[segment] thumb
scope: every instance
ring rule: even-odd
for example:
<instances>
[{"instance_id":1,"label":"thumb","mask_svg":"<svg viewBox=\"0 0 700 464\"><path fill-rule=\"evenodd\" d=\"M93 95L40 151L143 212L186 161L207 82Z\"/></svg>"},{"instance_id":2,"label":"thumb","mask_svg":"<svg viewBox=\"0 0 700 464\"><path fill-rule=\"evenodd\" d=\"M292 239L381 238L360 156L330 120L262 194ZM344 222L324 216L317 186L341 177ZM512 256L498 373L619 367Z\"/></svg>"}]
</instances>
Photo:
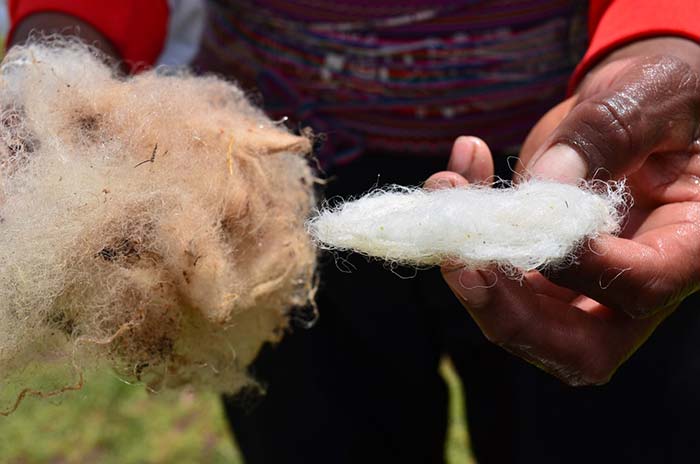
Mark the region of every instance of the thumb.
<instances>
[{"instance_id":1,"label":"thumb","mask_svg":"<svg viewBox=\"0 0 700 464\"><path fill-rule=\"evenodd\" d=\"M532 158L526 169L529 175L569 182L588 177L618 177L636 171L651 153L670 151L687 151L697 138L700 109L700 77L690 66L681 59L669 56L658 56L634 61L622 70L616 68L619 77L606 76L603 68L596 78L611 82L607 88L581 100L555 129L543 146Z\"/></svg>"}]
</instances>

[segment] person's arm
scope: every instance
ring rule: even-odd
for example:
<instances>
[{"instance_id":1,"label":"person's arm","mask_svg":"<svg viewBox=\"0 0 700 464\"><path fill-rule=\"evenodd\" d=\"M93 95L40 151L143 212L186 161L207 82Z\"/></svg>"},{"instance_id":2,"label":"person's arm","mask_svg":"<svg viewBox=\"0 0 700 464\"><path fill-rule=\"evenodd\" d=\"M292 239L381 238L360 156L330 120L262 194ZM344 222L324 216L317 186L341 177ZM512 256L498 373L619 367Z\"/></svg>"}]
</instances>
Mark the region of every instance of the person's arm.
<instances>
[{"instance_id":1,"label":"person's arm","mask_svg":"<svg viewBox=\"0 0 700 464\"><path fill-rule=\"evenodd\" d=\"M90 24L74 16L62 13L50 12L40 12L27 17L19 22L14 28L13 33L8 42L8 47L24 43L29 39L31 35L39 32L43 34L64 34L81 38L84 41L100 50L108 56L118 61L122 59L116 47L103 34Z\"/></svg>"},{"instance_id":2,"label":"person's arm","mask_svg":"<svg viewBox=\"0 0 700 464\"><path fill-rule=\"evenodd\" d=\"M695 0L666 0L662 2L655 0L591 0L589 14L589 31L590 41L586 53L577 67L570 82L570 93L574 92L580 82L592 68L611 54L631 44L646 39L660 37L668 37L683 38L696 42L700 39L700 29L696 19L700 13L700 3ZM665 51L674 50L670 48Z\"/></svg>"},{"instance_id":3,"label":"person's arm","mask_svg":"<svg viewBox=\"0 0 700 464\"><path fill-rule=\"evenodd\" d=\"M592 48L573 80L574 95L545 115L528 136L522 150L517 174L575 182L582 178L626 178L635 201L621 237L603 236L592 242L572 267L548 274L528 273L521 282L515 282L496 270L485 272L448 268L442 270L447 283L489 339L570 384L599 384L608 381L620 365L648 338L662 320L675 310L685 297L700 288L700 105L700 23L694 22L700 12L700 2L680 1L623 0L609 4L596 31L605 31L606 12L627 16L627 24L618 16L620 30L610 28L610 47L594 35ZM462 157L489 156L487 149L468 150L455 144L451 166L474 166L480 163L459 161ZM432 185L464 183L465 172L461 175L442 173L431 177ZM657 9L658 15L634 20L641 12ZM627 42L618 40L628 31Z\"/></svg>"},{"instance_id":4,"label":"person's arm","mask_svg":"<svg viewBox=\"0 0 700 464\"><path fill-rule=\"evenodd\" d=\"M8 4L11 22L11 26L7 42L9 47L26 41L32 32L45 33L55 33L80 37L103 51L108 55L126 63L131 71L136 71L145 66L153 66L162 50L166 39L169 13L167 0L127 0L111 1L75 0L69 2L58 0L10 0Z\"/></svg>"}]
</instances>

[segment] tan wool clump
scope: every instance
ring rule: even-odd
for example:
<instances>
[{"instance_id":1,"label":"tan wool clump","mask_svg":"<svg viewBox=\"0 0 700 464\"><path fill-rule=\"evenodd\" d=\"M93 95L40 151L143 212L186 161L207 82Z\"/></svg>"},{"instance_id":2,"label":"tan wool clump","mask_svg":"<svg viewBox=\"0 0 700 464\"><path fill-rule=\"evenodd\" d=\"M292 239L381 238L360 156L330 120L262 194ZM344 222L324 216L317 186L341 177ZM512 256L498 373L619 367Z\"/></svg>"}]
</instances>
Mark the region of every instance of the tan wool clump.
<instances>
[{"instance_id":1,"label":"tan wool clump","mask_svg":"<svg viewBox=\"0 0 700 464\"><path fill-rule=\"evenodd\" d=\"M83 370L106 360L124 380L143 381L152 389L194 385L222 392L235 392L250 381L245 371L264 343L277 341L285 330L289 308L310 304L315 266L315 250L303 227L313 202L313 175L304 156L311 150L309 138L290 134L252 106L238 87L221 79L150 71L131 78L119 77L97 54L78 42L53 41L12 48L0 68L0 413L11 413L25 395L48 396L82 386ZM42 374L47 366L65 366L63 383L45 381Z\"/></svg>"}]
</instances>

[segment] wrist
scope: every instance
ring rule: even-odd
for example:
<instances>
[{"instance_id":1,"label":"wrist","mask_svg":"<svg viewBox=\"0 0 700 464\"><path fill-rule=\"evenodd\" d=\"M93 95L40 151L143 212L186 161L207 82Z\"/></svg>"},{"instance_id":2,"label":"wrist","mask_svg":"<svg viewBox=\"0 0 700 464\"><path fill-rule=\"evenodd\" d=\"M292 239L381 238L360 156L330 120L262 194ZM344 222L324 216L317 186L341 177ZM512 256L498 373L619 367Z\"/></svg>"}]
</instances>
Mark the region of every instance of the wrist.
<instances>
[{"instance_id":1,"label":"wrist","mask_svg":"<svg viewBox=\"0 0 700 464\"><path fill-rule=\"evenodd\" d=\"M647 56L660 55L675 56L700 71L700 44L686 38L669 36L662 36L636 41L619 48L608 55L600 64L621 59Z\"/></svg>"}]
</instances>

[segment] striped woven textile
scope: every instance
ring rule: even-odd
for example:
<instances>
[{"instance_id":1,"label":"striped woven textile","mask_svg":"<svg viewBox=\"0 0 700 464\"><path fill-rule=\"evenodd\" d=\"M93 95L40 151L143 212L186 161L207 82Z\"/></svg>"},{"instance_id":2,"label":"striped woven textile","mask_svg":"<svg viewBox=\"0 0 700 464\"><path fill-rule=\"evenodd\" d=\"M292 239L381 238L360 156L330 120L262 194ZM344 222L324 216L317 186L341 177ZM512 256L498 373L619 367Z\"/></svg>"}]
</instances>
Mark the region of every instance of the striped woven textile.
<instances>
[{"instance_id":1,"label":"striped woven textile","mask_svg":"<svg viewBox=\"0 0 700 464\"><path fill-rule=\"evenodd\" d=\"M497 151L512 150L523 141L529 129L544 112L564 97L567 79L585 50L587 1L470 0L388 0L384 1L320 0L229 0L210 1L209 21L196 66L236 77L248 88L260 90L266 110L326 134L327 141L320 155L325 166L346 162L363 153L377 151L407 155L447 155L454 137L465 133L482 137Z\"/></svg>"}]
</instances>

